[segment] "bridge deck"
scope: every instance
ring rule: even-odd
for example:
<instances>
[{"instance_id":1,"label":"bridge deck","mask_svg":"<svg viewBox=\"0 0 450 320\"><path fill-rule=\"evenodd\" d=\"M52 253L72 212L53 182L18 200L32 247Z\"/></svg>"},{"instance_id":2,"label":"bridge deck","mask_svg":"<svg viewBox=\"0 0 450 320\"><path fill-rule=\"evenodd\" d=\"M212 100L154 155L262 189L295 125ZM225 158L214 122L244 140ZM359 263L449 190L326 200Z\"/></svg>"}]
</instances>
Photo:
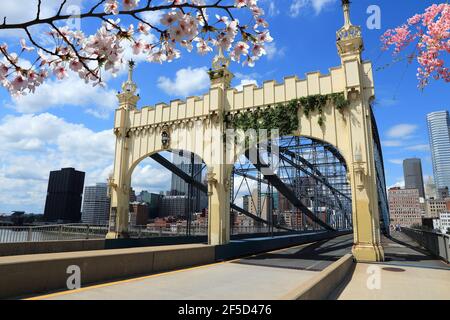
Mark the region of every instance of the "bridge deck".
<instances>
[{"instance_id":1,"label":"bridge deck","mask_svg":"<svg viewBox=\"0 0 450 320\"><path fill-rule=\"evenodd\" d=\"M102 284L71 291L66 291L46 296L36 297L40 299L169 299L196 299L200 300L209 299L224 299L228 300L247 299L278 299L302 283L306 281L351 250L352 240L352 234L331 239L298 246L231 261L154 275L116 282Z\"/></svg>"},{"instance_id":2,"label":"bridge deck","mask_svg":"<svg viewBox=\"0 0 450 320\"><path fill-rule=\"evenodd\" d=\"M382 263L358 263L353 274L349 280L339 288L338 288L331 298L343 300L351 300L355 299L372 300L378 299L389 300L406 300L410 299L429 300L450 299L450 265L429 255L426 251L404 234L399 232L394 232L391 238L383 237L382 241L385 252L386 261ZM374 274L374 270L379 274L379 283L374 277L368 278Z\"/></svg>"}]
</instances>

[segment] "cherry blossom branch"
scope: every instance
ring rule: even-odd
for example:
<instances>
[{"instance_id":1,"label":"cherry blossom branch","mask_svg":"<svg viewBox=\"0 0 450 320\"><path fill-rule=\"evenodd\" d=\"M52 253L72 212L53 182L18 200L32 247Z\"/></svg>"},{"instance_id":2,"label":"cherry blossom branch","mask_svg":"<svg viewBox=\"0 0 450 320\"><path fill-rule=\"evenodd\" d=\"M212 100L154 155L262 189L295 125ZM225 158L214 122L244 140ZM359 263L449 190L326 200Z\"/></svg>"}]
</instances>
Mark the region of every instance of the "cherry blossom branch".
<instances>
[{"instance_id":1,"label":"cherry blossom branch","mask_svg":"<svg viewBox=\"0 0 450 320\"><path fill-rule=\"evenodd\" d=\"M87 35L81 30L72 30L68 26L60 27L60 22L74 18L62 13L68 0L62 0L55 15L51 17L41 18L41 0L38 0L36 17L32 20L21 23L7 23L6 16L0 26L0 30L22 29L33 46L29 47L24 39L20 40L21 49L20 54L9 53L7 44L1 46L0 54L6 56L6 63L0 62L0 84L7 88L11 94L22 94L33 91L52 73L59 79L66 77L69 69L76 73L87 82L102 84L100 72L104 70L116 74L124 64L124 54L127 43L122 43L125 39L131 42L131 48L134 55L146 55L148 61L161 63L179 58L181 54L178 45L191 52L194 42L200 55L213 51L213 47L221 47L224 52L229 52L231 59L240 62L241 56L245 57L243 63L251 66L265 53L264 43L272 41L268 29L268 24L263 18L264 12L257 4L257 0L218 0L210 5L201 0L169 0L167 4L153 6L151 0L147 0L145 4L139 6L140 0L120 0L99 0L89 9L77 15L78 19L97 18L102 24L95 34ZM52 37L55 49L51 49L41 44L33 38L31 27L49 25L51 31L46 34ZM247 25L240 25L238 20L234 18L232 11L237 9L247 9L254 20L254 27L250 30ZM164 12L158 26L139 16L142 12ZM19 65L19 57L25 59L37 51L37 56L31 66L26 68ZM121 26L120 19L111 20L123 16L132 17L138 26L132 24L127 27ZM151 30L160 34L159 41L152 42L142 35L149 35ZM217 20L211 20L206 12L210 10L224 12L227 16L215 15ZM98 11L101 6L103 11Z\"/></svg>"},{"instance_id":2,"label":"cherry blossom branch","mask_svg":"<svg viewBox=\"0 0 450 320\"><path fill-rule=\"evenodd\" d=\"M387 50L393 47L393 54L397 55L412 43L416 44L413 54L408 56L411 63L415 57L419 65L417 72L419 83L418 87L423 88L429 84L430 77L436 80L443 80L448 83L450 82L450 70L445 65L444 57L450 53L450 4L446 3L438 4L434 4L427 8L424 13L413 16L404 24L396 28L387 30L381 38L383 45L383 49Z\"/></svg>"}]
</instances>

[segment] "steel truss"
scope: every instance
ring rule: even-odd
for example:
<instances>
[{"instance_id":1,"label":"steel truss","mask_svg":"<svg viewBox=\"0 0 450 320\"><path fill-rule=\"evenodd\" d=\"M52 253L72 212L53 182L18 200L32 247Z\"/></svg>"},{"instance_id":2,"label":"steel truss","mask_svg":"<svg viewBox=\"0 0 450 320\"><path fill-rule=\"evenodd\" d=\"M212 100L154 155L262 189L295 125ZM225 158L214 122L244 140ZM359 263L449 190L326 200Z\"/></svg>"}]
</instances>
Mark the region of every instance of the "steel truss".
<instances>
[{"instance_id":1,"label":"steel truss","mask_svg":"<svg viewBox=\"0 0 450 320\"><path fill-rule=\"evenodd\" d=\"M347 179L347 166L342 156L332 145L310 139L299 137L284 137L270 143L264 152L259 153L258 161L249 162L249 152L235 164L233 181L235 181L233 197L235 204L245 196L249 199L247 210L259 217L263 217L269 221L298 230L314 230L320 228L328 230L339 230L352 228L352 221L351 187ZM274 170L273 174L261 174L262 169L271 163ZM279 148L270 148L271 143L276 143ZM290 216L292 221L286 221L286 216ZM279 203L274 206L275 202Z\"/></svg>"}]
</instances>

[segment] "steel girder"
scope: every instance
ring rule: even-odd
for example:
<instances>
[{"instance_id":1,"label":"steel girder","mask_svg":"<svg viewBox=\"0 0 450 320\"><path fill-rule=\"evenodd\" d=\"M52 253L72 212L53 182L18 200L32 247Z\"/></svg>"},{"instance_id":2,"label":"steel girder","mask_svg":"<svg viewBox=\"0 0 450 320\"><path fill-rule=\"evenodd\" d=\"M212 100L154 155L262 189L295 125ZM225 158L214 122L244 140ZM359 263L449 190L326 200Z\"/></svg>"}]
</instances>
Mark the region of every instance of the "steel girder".
<instances>
[{"instance_id":1,"label":"steel girder","mask_svg":"<svg viewBox=\"0 0 450 320\"><path fill-rule=\"evenodd\" d=\"M349 200L352 200L349 197L333 187L327 181L309 173L308 171L301 167L293 161L288 158L281 153L279 155L280 159L287 162L288 163L292 166L299 169L305 173L309 176L317 180L323 184L330 189L336 200L340 209L343 211L345 211L342 204L341 200L339 198L338 194L344 197ZM351 225L350 221L347 216L347 214L343 215L347 221ZM309 163L308 161L300 157L300 158Z\"/></svg>"},{"instance_id":2,"label":"steel girder","mask_svg":"<svg viewBox=\"0 0 450 320\"><path fill-rule=\"evenodd\" d=\"M264 178L274 187L290 202L298 209L313 221L325 229L331 231L335 231L335 229L315 216L313 212L312 212L298 199L293 191L285 185L281 179L277 175L273 174L267 175L263 174ZM262 160L258 151L257 152L257 163L252 163L258 171L262 173L262 169L265 167L268 167ZM248 148L245 153L246 158L251 161L250 158L250 151ZM257 146L257 150L260 148Z\"/></svg>"}]
</instances>

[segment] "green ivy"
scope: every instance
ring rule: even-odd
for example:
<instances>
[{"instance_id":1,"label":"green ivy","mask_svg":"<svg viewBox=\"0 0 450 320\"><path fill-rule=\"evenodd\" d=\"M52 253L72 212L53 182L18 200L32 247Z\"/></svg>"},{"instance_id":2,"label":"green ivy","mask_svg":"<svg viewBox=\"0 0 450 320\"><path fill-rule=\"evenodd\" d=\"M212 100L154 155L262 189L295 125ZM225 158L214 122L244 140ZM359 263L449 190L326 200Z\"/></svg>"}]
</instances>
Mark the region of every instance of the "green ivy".
<instances>
[{"instance_id":1,"label":"green ivy","mask_svg":"<svg viewBox=\"0 0 450 320\"><path fill-rule=\"evenodd\" d=\"M226 121L235 129L241 129L246 132L249 129L268 129L280 129L280 135L289 135L294 131L298 130L298 111L300 107L308 118L313 111L318 111L319 115L318 124L324 126L323 109L329 101L334 104L340 112L350 104L342 92L324 95L313 95L292 100L284 105L280 103L273 107L269 106L263 109L259 108L253 111L249 110L235 114L233 117L229 115L225 117Z\"/></svg>"}]
</instances>

